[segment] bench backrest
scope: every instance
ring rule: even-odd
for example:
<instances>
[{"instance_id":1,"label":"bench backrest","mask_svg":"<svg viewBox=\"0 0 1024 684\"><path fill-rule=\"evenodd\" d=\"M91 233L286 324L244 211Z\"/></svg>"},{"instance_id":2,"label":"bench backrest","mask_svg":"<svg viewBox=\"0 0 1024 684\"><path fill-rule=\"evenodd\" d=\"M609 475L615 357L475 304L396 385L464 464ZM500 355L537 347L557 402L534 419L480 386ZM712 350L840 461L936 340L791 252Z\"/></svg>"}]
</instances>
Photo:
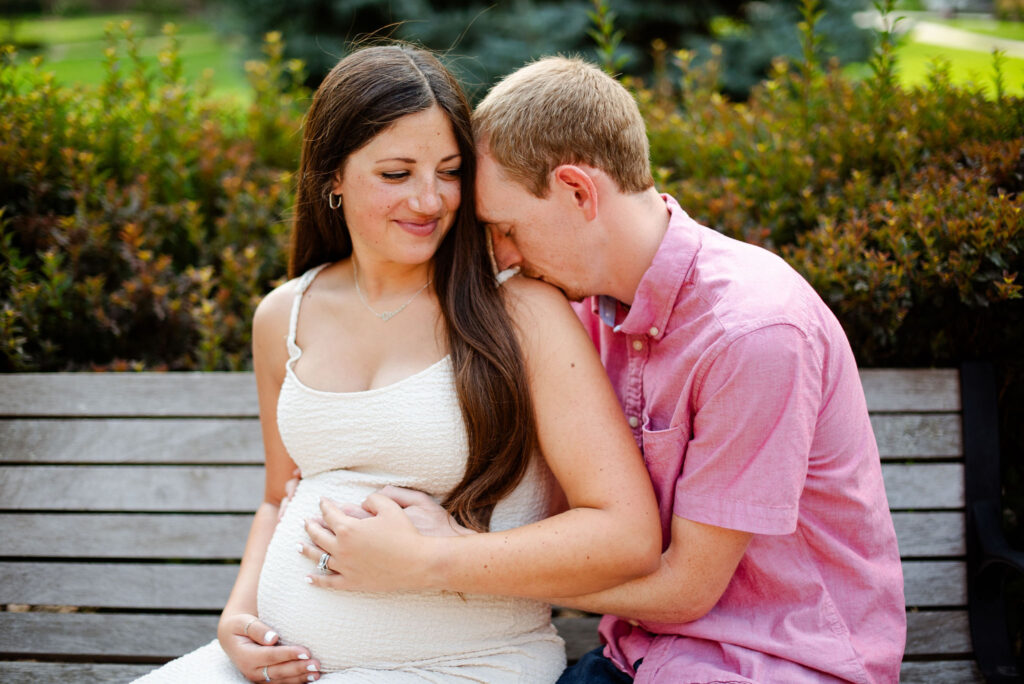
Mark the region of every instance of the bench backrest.
<instances>
[{"instance_id":1,"label":"bench backrest","mask_svg":"<svg viewBox=\"0 0 1024 684\"><path fill-rule=\"evenodd\" d=\"M233 582L252 514L262 495L262 454L254 380L248 373L178 374L55 374L0 375L0 604L8 604L0 616L0 672L1 681L124 681L164 661L213 639L218 615ZM972 659L966 608L964 477L959 376L956 370L863 370L862 378L883 463L884 477L903 558L909 632L904 682L981 681ZM572 657L595 644L594 617L558 618Z\"/></svg>"}]
</instances>

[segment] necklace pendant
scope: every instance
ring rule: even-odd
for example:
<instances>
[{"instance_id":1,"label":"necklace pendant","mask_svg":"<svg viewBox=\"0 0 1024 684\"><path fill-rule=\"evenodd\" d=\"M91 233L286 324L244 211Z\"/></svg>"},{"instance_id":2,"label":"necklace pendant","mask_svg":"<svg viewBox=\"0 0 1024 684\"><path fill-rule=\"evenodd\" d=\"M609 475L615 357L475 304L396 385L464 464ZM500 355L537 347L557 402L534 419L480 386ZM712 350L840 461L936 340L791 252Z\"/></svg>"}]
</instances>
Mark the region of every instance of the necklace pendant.
<instances>
[{"instance_id":1,"label":"necklace pendant","mask_svg":"<svg viewBox=\"0 0 1024 684\"><path fill-rule=\"evenodd\" d=\"M379 314L380 319L385 322L389 321L398 312L396 311L394 312L386 312Z\"/></svg>"}]
</instances>

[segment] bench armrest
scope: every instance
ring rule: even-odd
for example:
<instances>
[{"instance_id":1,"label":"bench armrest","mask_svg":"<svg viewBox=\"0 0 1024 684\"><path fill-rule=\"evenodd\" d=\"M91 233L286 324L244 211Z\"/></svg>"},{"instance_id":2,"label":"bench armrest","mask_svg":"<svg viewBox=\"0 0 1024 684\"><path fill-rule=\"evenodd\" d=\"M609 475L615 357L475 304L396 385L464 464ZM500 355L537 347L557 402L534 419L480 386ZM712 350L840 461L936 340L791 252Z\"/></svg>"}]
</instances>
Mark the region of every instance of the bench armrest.
<instances>
[{"instance_id":1,"label":"bench armrest","mask_svg":"<svg viewBox=\"0 0 1024 684\"><path fill-rule=\"evenodd\" d=\"M1011 547L1003 533L1000 512L992 501L976 502L972 508L974 530L979 546L979 562L975 570L976 579L992 570L1000 570L1004 573L1010 569L1024 575L1024 552Z\"/></svg>"}]
</instances>

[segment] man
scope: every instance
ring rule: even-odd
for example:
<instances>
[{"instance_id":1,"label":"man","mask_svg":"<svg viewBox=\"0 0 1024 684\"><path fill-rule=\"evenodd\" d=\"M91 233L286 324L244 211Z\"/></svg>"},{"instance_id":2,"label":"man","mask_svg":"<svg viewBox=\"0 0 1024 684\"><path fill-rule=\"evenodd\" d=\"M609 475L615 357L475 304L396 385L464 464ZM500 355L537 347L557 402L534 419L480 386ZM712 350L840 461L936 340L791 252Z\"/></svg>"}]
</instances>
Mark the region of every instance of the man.
<instances>
[{"instance_id":1,"label":"man","mask_svg":"<svg viewBox=\"0 0 1024 684\"><path fill-rule=\"evenodd\" d=\"M519 266L522 272L559 286L571 298L600 295L577 311L596 343L644 456L658 495L666 547L659 570L647 577L595 595L565 599L566 604L609 614L602 621L603 654L592 653L562 678L564 682L615 681L620 672L641 682L729 682L897 681L905 638L905 617L899 556L881 477L879 460L853 356L838 322L809 285L777 257L697 225L670 197L658 195L651 180L643 121L631 97L617 82L582 61L557 58L529 64L494 87L473 117L481 150L477 186L478 215L491 228L499 267Z\"/></svg>"},{"instance_id":2,"label":"man","mask_svg":"<svg viewBox=\"0 0 1024 684\"><path fill-rule=\"evenodd\" d=\"M591 295L577 310L599 350L650 473L659 503L664 544L660 567L650 575L592 595L550 598L556 603L606 614L599 629L605 645L565 672L560 682L897 682L904 645L905 619L900 562L877 452L853 355L838 322L809 285L778 257L698 225L672 199L653 188L644 123L633 99L619 83L580 59L550 58L528 65L499 82L478 107L474 119L480 154L477 187L478 215L492 233L496 264L555 285L575 301ZM392 494L403 506L422 502Z\"/></svg>"}]
</instances>

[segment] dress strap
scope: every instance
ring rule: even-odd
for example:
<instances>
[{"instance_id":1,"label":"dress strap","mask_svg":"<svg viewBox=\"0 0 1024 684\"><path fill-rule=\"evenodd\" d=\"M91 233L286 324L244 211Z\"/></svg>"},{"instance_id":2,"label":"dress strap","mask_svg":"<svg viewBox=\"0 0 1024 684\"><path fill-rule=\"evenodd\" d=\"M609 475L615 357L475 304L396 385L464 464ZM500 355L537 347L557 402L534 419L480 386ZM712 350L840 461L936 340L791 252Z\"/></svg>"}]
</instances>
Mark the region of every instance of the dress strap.
<instances>
[{"instance_id":1,"label":"dress strap","mask_svg":"<svg viewBox=\"0 0 1024 684\"><path fill-rule=\"evenodd\" d=\"M296 286L296 291L291 310L288 334L286 342L289 355L289 360L296 360L301 354L301 350L296 343L296 332L298 315L303 294L321 270L331 264L328 262L319 265L307 271L300 277Z\"/></svg>"}]
</instances>

